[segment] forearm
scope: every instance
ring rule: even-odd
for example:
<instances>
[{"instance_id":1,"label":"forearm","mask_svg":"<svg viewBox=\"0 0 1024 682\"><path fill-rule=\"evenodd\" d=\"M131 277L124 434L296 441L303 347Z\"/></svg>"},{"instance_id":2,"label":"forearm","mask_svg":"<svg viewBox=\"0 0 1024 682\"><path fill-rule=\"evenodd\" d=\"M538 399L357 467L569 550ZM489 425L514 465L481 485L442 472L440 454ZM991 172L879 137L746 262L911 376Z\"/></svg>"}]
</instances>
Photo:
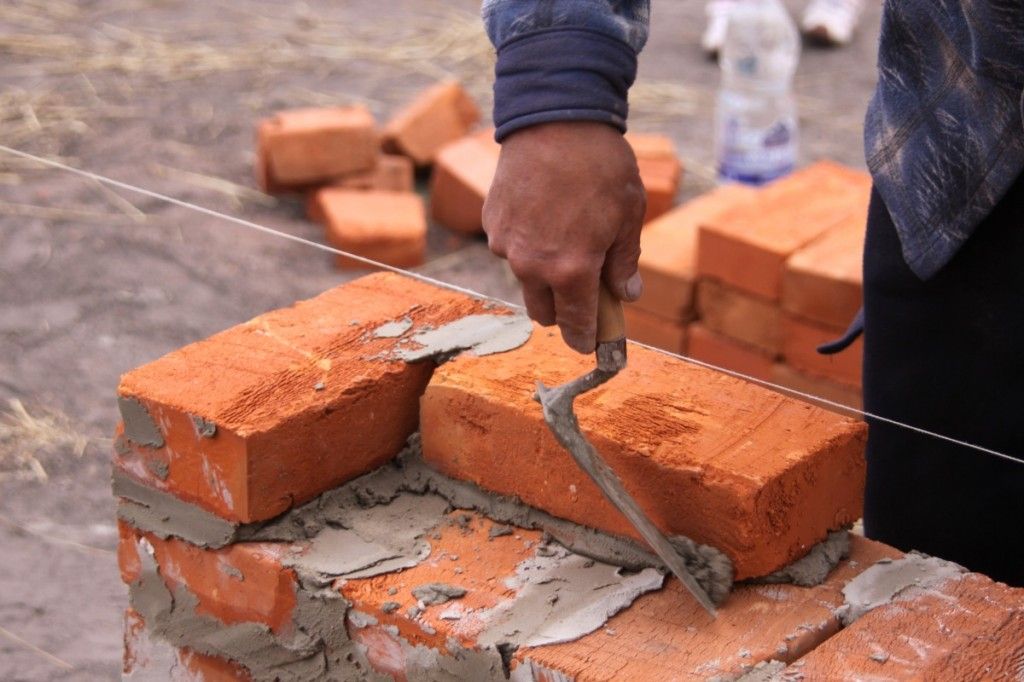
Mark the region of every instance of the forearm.
<instances>
[{"instance_id":1,"label":"forearm","mask_svg":"<svg viewBox=\"0 0 1024 682\"><path fill-rule=\"evenodd\" d=\"M650 0L484 0L482 11L488 34L498 51L496 70L494 118L499 141L519 129L540 123L560 121L598 121L624 130L628 111L628 91L636 76L636 59L647 38Z\"/></svg>"}]
</instances>

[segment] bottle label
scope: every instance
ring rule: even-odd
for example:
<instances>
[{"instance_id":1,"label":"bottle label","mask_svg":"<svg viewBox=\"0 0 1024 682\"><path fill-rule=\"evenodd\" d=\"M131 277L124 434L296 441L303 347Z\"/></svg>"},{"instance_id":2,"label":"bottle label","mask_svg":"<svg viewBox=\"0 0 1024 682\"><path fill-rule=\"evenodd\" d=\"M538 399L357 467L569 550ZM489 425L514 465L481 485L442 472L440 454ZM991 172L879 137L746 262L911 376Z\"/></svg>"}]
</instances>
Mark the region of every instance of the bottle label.
<instances>
[{"instance_id":1,"label":"bottle label","mask_svg":"<svg viewBox=\"0 0 1024 682\"><path fill-rule=\"evenodd\" d=\"M729 117L723 123L723 128L720 132L719 166L718 171L721 179L757 185L769 182L791 172L796 165L797 147L796 122L792 119L779 119L766 128L757 128L742 124L737 117Z\"/></svg>"}]
</instances>

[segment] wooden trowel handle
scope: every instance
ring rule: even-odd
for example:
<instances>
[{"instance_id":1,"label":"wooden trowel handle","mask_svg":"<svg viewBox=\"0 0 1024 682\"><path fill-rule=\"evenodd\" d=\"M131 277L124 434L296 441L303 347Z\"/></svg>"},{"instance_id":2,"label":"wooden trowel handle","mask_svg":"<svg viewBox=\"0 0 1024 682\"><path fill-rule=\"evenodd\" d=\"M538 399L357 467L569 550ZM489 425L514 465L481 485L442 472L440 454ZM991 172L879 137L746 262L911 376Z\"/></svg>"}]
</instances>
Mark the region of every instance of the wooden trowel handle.
<instances>
[{"instance_id":1,"label":"wooden trowel handle","mask_svg":"<svg viewBox=\"0 0 1024 682\"><path fill-rule=\"evenodd\" d=\"M605 283L601 280L600 285L597 318L597 343L603 343L624 338L626 334L624 315L622 302L609 291Z\"/></svg>"}]
</instances>

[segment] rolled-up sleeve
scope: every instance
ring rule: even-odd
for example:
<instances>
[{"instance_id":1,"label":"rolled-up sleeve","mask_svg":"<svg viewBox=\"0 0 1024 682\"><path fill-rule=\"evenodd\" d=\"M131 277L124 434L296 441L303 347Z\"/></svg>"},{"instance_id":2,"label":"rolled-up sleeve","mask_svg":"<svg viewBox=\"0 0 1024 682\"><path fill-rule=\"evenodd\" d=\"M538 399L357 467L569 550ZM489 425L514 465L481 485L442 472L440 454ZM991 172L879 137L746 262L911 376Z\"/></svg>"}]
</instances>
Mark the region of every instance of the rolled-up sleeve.
<instances>
[{"instance_id":1,"label":"rolled-up sleeve","mask_svg":"<svg viewBox=\"0 0 1024 682\"><path fill-rule=\"evenodd\" d=\"M606 123L624 131L628 112L628 92L636 77L637 56L647 39L649 19L649 0L484 0L482 12L489 37L497 49L494 95L494 120L498 142L523 127L554 121L596 121Z\"/></svg>"}]
</instances>

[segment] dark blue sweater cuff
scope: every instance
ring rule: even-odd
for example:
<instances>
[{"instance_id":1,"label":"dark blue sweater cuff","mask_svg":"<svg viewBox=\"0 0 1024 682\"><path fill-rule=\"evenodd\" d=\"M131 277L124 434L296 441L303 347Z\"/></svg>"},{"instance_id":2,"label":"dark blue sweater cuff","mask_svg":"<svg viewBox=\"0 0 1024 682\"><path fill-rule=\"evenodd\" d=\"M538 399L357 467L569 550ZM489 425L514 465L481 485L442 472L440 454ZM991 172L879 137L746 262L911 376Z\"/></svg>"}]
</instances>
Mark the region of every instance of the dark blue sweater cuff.
<instances>
[{"instance_id":1,"label":"dark blue sweater cuff","mask_svg":"<svg viewBox=\"0 0 1024 682\"><path fill-rule=\"evenodd\" d=\"M519 36L499 47L494 88L494 107L495 137L499 142L515 131L535 124L559 121L595 121L607 123L625 132L628 109L628 90L635 80L637 68L637 54L628 43L599 32L585 29L564 27L543 30Z\"/></svg>"}]
</instances>

